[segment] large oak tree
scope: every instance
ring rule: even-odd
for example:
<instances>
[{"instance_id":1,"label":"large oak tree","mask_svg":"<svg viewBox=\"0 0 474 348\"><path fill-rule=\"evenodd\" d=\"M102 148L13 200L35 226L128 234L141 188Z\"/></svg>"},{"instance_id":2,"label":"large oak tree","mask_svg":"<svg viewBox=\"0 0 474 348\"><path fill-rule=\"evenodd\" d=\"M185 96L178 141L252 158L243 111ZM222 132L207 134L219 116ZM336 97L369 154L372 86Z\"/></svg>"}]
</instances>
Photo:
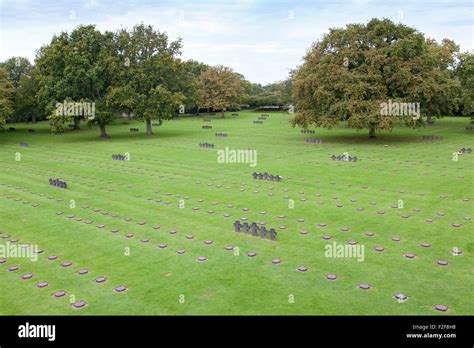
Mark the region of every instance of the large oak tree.
<instances>
[{"instance_id":1,"label":"large oak tree","mask_svg":"<svg viewBox=\"0 0 474 348\"><path fill-rule=\"evenodd\" d=\"M297 71L293 80L293 91L297 112L292 121L295 125L306 127L310 125L331 128L342 122L347 122L348 127L358 129L368 128L370 136L375 137L375 130L389 130L399 122L416 128L423 123L423 118L415 119L409 115L402 117L395 115L381 115L381 104L389 101L400 102L420 103L422 115L439 116L452 112L458 86L457 82L453 79L451 70L458 47L451 41L445 40L440 44L425 38L423 34L413 28L386 20L373 19L366 24L350 24L343 28L332 29L320 40L314 43L304 58L304 62Z\"/></svg>"},{"instance_id":2,"label":"large oak tree","mask_svg":"<svg viewBox=\"0 0 474 348\"><path fill-rule=\"evenodd\" d=\"M50 118L56 126L57 131L61 129L66 119L55 114L56 104L68 100L76 102L90 102L98 103L106 97L111 81L111 68L114 46L112 39L112 33L107 32L103 34L92 25L80 25L70 33L65 32L53 37L51 43L42 47L37 53L36 66L39 72L38 82L39 90L37 94L40 105L50 114ZM74 123L74 129L79 129L83 115L75 115L70 117Z\"/></svg>"},{"instance_id":3,"label":"large oak tree","mask_svg":"<svg viewBox=\"0 0 474 348\"><path fill-rule=\"evenodd\" d=\"M199 78L199 85L200 107L210 110L220 110L223 118L225 111L231 108L238 107L240 104L243 92L242 80L243 80L242 76L234 72L230 68L220 65L216 66L210 67L201 74Z\"/></svg>"},{"instance_id":4,"label":"large oak tree","mask_svg":"<svg viewBox=\"0 0 474 348\"><path fill-rule=\"evenodd\" d=\"M173 118L180 105L184 102L185 98L179 87L186 82L178 80L179 75L185 80L186 75L183 71L183 63L177 58L181 53L181 40L169 41L168 36L152 27L141 24L136 26L130 31L122 29L117 32L114 39L117 44L117 55L121 64L114 70L114 79L109 91L108 105L134 114L136 118L146 121L147 135L153 134L152 125L152 119L158 119L160 123L164 120Z\"/></svg>"},{"instance_id":5,"label":"large oak tree","mask_svg":"<svg viewBox=\"0 0 474 348\"><path fill-rule=\"evenodd\" d=\"M0 127L4 127L3 126L6 120L11 116L13 112L12 99L13 91L13 87L11 82L8 78L8 73L6 69L0 67Z\"/></svg>"}]
</instances>

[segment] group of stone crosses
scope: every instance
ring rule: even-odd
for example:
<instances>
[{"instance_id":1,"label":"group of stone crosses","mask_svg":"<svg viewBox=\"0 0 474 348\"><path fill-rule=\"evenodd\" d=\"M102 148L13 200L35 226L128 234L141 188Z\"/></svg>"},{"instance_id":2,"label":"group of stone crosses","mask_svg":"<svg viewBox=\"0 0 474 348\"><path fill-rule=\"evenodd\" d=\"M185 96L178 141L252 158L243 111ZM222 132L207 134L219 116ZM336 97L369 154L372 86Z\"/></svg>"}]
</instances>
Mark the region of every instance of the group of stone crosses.
<instances>
[{"instance_id":1,"label":"group of stone crosses","mask_svg":"<svg viewBox=\"0 0 474 348\"><path fill-rule=\"evenodd\" d=\"M305 138L305 142L317 143L321 144L319 143L322 143L322 139L316 138Z\"/></svg>"},{"instance_id":2,"label":"group of stone crosses","mask_svg":"<svg viewBox=\"0 0 474 348\"><path fill-rule=\"evenodd\" d=\"M50 178L49 180L49 184L53 186L65 189L67 189L67 182L62 181L58 179L54 179Z\"/></svg>"},{"instance_id":3,"label":"group of stone crosses","mask_svg":"<svg viewBox=\"0 0 474 348\"><path fill-rule=\"evenodd\" d=\"M206 143L199 143L199 146L205 148L214 148L214 144Z\"/></svg>"},{"instance_id":4,"label":"group of stone crosses","mask_svg":"<svg viewBox=\"0 0 474 348\"><path fill-rule=\"evenodd\" d=\"M228 133L219 132L214 134L216 135L214 136L219 137L228 137Z\"/></svg>"},{"instance_id":5,"label":"group of stone crosses","mask_svg":"<svg viewBox=\"0 0 474 348\"><path fill-rule=\"evenodd\" d=\"M263 121L267 119L270 116L266 114L262 114L258 119L253 121L253 123L258 124L263 124Z\"/></svg>"},{"instance_id":6,"label":"group of stone crosses","mask_svg":"<svg viewBox=\"0 0 474 348\"><path fill-rule=\"evenodd\" d=\"M16 128L14 127L9 127L8 130L11 131L16 131ZM27 130L28 132L33 133L35 132L35 129L31 129L31 128Z\"/></svg>"},{"instance_id":7,"label":"group of stone crosses","mask_svg":"<svg viewBox=\"0 0 474 348\"><path fill-rule=\"evenodd\" d=\"M128 160L128 156L127 155L117 154L112 154L112 159L115 160L126 160L124 161Z\"/></svg>"},{"instance_id":8,"label":"group of stone crosses","mask_svg":"<svg viewBox=\"0 0 474 348\"><path fill-rule=\"evenodd\" d=\"M282 177L278 175L268 174L267 172L263 173L259 173L255 172L252 174L253 179L267 180L279 182L281 181Z\"/></svg>"},{"instance_id":9,"label":"group of stone crosses","mask_svg":"<svg viewBox=\"0 0 474 348\"><path fill-rule=\"evenodd\" d=\"M301 132L301 133L306 134L315 134L315 130L302 129Z\"/></svg>"},{"instance_id":10,"label":"group of stone crosses","mask_svg":"<svg viewBox=\"0 0 474 348\"><path fill-rule=\"evenodd\" d=\"M354 156L355 157L352 157L348 155L342 154L344 155L337 155L339 156L333 155L332 154L331 159L334 160L343 161L347 161L352 162L350 161L356 162L358 161L358 157Z\"/></svg>"},{"instance_id":11,"label":"group of stone crosses","mask_svg":"<svg viewBox=\"0 0 474 348\"><path fill-rule=\"evenodd\" d=\"M137 128L130 128L130 132L137 132L140 130Z\"/></svg>"},{"instance_id":12,"label":"group of stone crosses","mask_svg":"<svg viewBox=\"0 0 474 348\"><path fill-rule=\"evenodd\" d=\"M432 136L423 136L423 140L443 140L444 137L442 136L434 136L430 135Z\"/></svg>"},{"instance_id":13,"label":"group of stone crosses","mask_svg":"<svg viewBox=\"0 0 474 348\"><path fill-rule=\"evenodd\" d=\"M458 152L461 154L463 154L467 152L469 154L473 153L472 152L472 149L470 148L465 149L467 148L461 148Z\"/></svg>"},{"instance_id":14,"label":"group of stone crosses","mask_svg":"<svg viewBox=\"0 0 474 348\"><path fill-rule=\"evenodd\" d=\"M474 129L474 126L470 125L468 126L466 126L466 130L471 131Z\"/></svg>"},{"instance_id":15,"label":"group of stone crosses","mask_svg":"<svg viewBox=\"0 0 474 348\"><path fill-rule=\"evenodd\" d=\"M233 225L234 227L234 231L239 233L243 231L244 234L249 234L249 231L250 232L252 236L259 237L259 236L263 239L267 239L267 235L268 235L270 240L274 241L276 239L277 233L274 228L269 229L268 231L264 225L260 227L254 222L250 225L246 222L242 224L241 225L240 221L236 220Z\"/></svg>"}]
</instances>

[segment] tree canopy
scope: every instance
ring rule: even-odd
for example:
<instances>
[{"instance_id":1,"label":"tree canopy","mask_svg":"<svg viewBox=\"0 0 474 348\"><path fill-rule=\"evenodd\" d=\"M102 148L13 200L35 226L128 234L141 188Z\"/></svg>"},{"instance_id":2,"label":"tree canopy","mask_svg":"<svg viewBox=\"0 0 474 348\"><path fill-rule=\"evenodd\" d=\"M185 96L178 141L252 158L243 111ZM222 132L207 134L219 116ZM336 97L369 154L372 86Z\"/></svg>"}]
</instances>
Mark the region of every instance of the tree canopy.
<instances>
[{"instance_id":1,"label":"tree canopy","mask_svg":"<svg viewBox=\"0 0 474 348\"><path fill-rule=\"evenodd\" d=\"M445 40L440 44L426 38L415 29L401 24L396 24L386 19L373 19L366 24L350 24L343 28L333 28L319 41L315 42L304 58L304 63L298 68L293 81L293 90L297 112L292 121L294 125L305 127L312 125L330 128L342 122L347 122L348 127L358 129L368 128L372 137L376 130L388 130L398 123L404 123L415 128L423 124L423 119L405 115L381 114L381 105L391 101L396 102L419 103L422 115L439 116L448 113L455 107L456 93L459 83L451 77L455 54L459 49L451 40Z\"/></svg>"},{"instance_id":2,"label":"tree canopy","mask_svg":"<svg viewBox=\"0 0 474 348\"><path fill-rule=\"evenodd\" d=\"M13 111L13 107L11 99L13 92L13 87L11 82L8 78L8 73L6 69L0 67L0 127L3 127L6 119L12 115Z\"/></svg>"},{"instance_id":3,"label":"tree canopy","mask_svg":"<svg viewBox=\"0 0 474 348\"><path fill-rule=\"evenodd\" d=\"M285 80L264 85L247 81L244 76L223 65L212 66L193 60L181 60L182 39L170 40L166 33L144 24L139 24L130 29L100 32L94 25L80 25L70 32L63 32L53 37L50 42L39 49L33 65L24 57L13 57L1 63L0 122L34 121L48 117L55 132L63 132L66 121L73 122L73 129L79 129L81 120L99 125L101 137L108 138L105 127L119 115L145 121L148 136L153 134L152 120L157 120L158 124L181 113L197 112L201 109L223 112L243 106L253 108L272 106L296 106L296 112L291 122L304 128L311 125L330 128L342 123L359 130L368 128L371 136L378 130L390 130L398 122L414 128L432 122L434 118L450 115L470 116L474 124L474 59L472 53L459 53L459 48L452 40L444 39L440 43L428 38L413 28L384 19L373 19L366 24L350 24L343 28L334 28L311 46L301 66L291 72ZM387 113L382 105L393 103L418 104L421 116ZM70 103L93 104L94 116L82 113L58 112L58 108L66 108Z\"/></svg>"},{"instance_id":4,"label":"tree canopy","mask_svg":"<svg viewBox=\"0 0 474 348\"><path fill-rule=\"evenodd\" d=\"M203 71L199 77L199 93L200 107L215 110L221 110L223 117L225 111L231 108L239 107L243 93L242 82L242 77L231 69L220 65L213 67L209 67L207 70Z\"/></svg>"}]
</instances>

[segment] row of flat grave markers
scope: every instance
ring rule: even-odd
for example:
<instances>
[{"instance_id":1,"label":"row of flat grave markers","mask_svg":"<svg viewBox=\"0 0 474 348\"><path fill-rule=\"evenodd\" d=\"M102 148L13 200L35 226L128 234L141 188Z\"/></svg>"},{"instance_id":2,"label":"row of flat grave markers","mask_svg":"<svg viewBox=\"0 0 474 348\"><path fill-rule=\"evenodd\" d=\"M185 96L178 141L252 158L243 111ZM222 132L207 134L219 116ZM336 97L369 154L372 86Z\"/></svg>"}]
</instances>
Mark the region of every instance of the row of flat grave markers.
<instances>
[{"instance_id":1,"label":"row of flat grave markers","mask_svg":"<svg viewBox=\"0 0 474 348\"><path fill-rule=\"evenodd\" d=\"M128 156L126 155L116 154L112 154L112 159L115 160L126 160L124 161L128 160Z\"/></svg>"},{"instance_id":2,"label":"row of flat grave markers","mask_svg":"<svg viewBox=\"0 0 474 348\"><path fill-rule=\"evenodd\" d=\"M281 181L282 177L278 175L268 174L267 172L263 173L259 173L253 172L252 175L253 179L267 180L279 182Z\"/></svg>"},{"instance_id":3,"label":"row of flat grave markers","mask_svg":"<svg viewBox=\"0 0 474 348\"><path fill-rule=\"evenodd\" d=\"M130 128L130 132L137 132L140 130L137 128Z\"/></svg>"},{"instance_id":4,"label":"row of flat grave markers","mask_svg":"<svg viewBox=\"0 0 474 348\"><path fill-rule=\"evenodd\" d=\"M316 143L322 144L320 143L322 143L322 139L316 138L305 138L305 142Z\"/></svg>"},{"instance_id":5,"label":"row of flat grave markers","mask_svg":"<svg viewBox=\"0 0 474 348\"><path fill-rule=\"evenodd\" d=\"M203 148L214 148L214 144L206 143L199 143L199 146Z\"/></svg>"},{"instance_id":6,"label":"row of flat grave markers","mask_svg":"<svg viewBox=\"0 0 474 348\"><path fill-rule=\"evenodd\" d=\"M260 227L254 222L250 225L246 222L242 224L241 224L239 220L235 221L233 225L234 227L234 231L239 233L242 232L245 234L249 234L249 232L250 232L252 236L259 237L263 239L267 239L267 235L268 235L270 240L274 241L276 239L277 233L274 228L269 229L268 231L264 225Z\"/></svg>"},{"instance_id":7,"label":"row of flat grave markers","mask_svg":"<svg viewBox=\"0 0 474 348\"><path fill-rule=\"evenodd\" d=\"M54 179L50 178L49 180L49 184L53 186L65 189L67 189L67 182L62 181L58 179Z\"/></svg>"},{"instance_id":8,"label":"row of flat grave markers","mask_svg":"<svg viewBox=\"0 0 474 348\"><path fill-rule=\"evenodd\" d=\"M231 117L232 116L238 116L238 114L236 113L232 113Z\"/></svg>"},{"instance_id":9,"label":"row of flat grave markers","mask_svg":"<svg viewBox=\"0 0 474 348\"><path fill-rule=\"evenodd\" d=\"M218 132L220 133L215 133L215 136L218 137L228 137L228 133Z\"/></svg>"},{"instance_id":10,"label":"row of flat grave markers","mask_svg":"<svg viewBox=\"0 0 474 348\"><path fill-rule=\"evenodd\" d=\"M341 155L335 156L337 155L332 155L331 158L333 160L343 161L347 161L352 162L350 161L356 162L358 161L358 157L355 156L353 157L345 155Z\"/></svg>"},{"instance_id":11,"label":"row of flat grave markers","mask_svg":"<svg viewBox=\"0 0 474 348\"><path fill-rule=\"evenodd\" d=\"M445 138L442 136L434 136L430 135L432 136L423 136L423 140L442 140Z\"/></svg>"},{"instance_id":12,"label":"row of flat grave markers","mask_svg":"<svg viewBox=\"0 0 474 348\"><path fill-rule=\"evenodd\" d=\"M208 125L203 125L202 128L205 129L212 129L212 126Z\"/></svg>"},{"instance_id":13,"label":"row of flat grave markers","mask_svg":"<svg viewBox=\"0 0 474 348\"><path fill-rule=\"evenodd\" d=\"M29 144L27 143L20 143L19 146L22 147L29 147Z\"/></svg>"},{"instance_id":14,"label":"row of flat grave markers","mask_svg":"<svg viewBox=\"0 0 474 348\"><path fill-rule=\"evenodd\" d=\"M206 119L208 118L204 119L203 118L203 122L211 122L211 119Z\"/></svg>"},{"instance_id":15,"label":"row of flat grave markers","mask_svg":"<svg viewBox=\"0 0 474 348\"><path fill-rule=\"evenodd\" d=\"M301 133L306 134L315 134L315 130L302 129L301 132Z\"/></svg>"}]
</instances>

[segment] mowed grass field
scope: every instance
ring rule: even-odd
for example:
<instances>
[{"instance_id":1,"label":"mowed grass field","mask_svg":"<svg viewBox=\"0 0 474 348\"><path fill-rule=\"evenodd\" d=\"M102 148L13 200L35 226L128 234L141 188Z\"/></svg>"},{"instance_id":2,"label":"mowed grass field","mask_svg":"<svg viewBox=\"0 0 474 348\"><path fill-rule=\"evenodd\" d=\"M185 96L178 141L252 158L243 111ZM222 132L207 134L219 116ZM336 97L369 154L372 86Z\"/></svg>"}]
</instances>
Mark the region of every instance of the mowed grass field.
<instances>
[{"instance_id":1,"label":"mowed grass field","mask_svg":"<svg viewBox=\"0 0 474 348\"><path fill-rule=\"evenodd\" d=\"M111 140L100 140L97 128L52 135L47 123L10 125L17 129L0 135L0 244L18 238L17 244L30 243L43 250L36 263L24 258L8 258L0 266L0 315L269 315L474 315L474 309L474 193L474 154L460 155L458 161L453 161L452 154L461 148L474 148L473 133L465 130L467 118L444 118L421 130L398 128L370 140L366 133L340 127L331 131L317 129L315 135L303 134L288 124L289 115L273 112L263 124L253 123L262 113L248 111L224 118L206 115L164 122L151 138L145 135L145 125L137 121L124 126L120 120L107 128ZM267 228L277 228L278 236L275 242L233 232L233 222L241 218L266 223ZM246 164L217 163L217 151L227 146L233 149L257 149L259 161L254 169ZM365 248L364 260L325 257L325 246L334 242L344 245L353 240ZM253 171L279 174L285 178L279 183L252 179ZM360 158L356 163L331 160L330 156L345 153ZM68 182L67 191L48 185L48 178L58 178ZM130 161L112 160L111 155L130 153ZM393 296L397 293L404 293L409 299L401 304ZM322 138L323 144L305 143L307 137ZM88 302L86 307L75 309L70 304L82 300ZM443 140L425 141L423 135L444 136ZM215 149L199 148L198 143L215 143ZM433 305L449 306L448 312L435 311ZM67 291L67 296L55 298L52 294L61 290ZM215 138L215 132L228 132L228 138ZM119 294L113 290L123 284L129 289ZM461 249L462 255L452 255L453 246ZM41 289L35 285L46 280L50 285ZM98 285L94 279L105 276L108 280ZM368 291L357 287L362 283L372 285ZM26 273L34 274L30 280L20 279ZM139 127L140 133L130 133L130 127ZM308 272L296 271L299 266L307 266ZM327 280L327 274L337 275L337 280ZM80 269L89 269L89 274L78 275ZM7 271L13 264L21 268L16 271ZM438 260L448 261L448 266L437 265ZM65 260L73 263L68 267L60 267ZM417 258L407 259L405 253L413 253ZM200 256L208 257L206 262L195 261ZM375 252L374 247L384 247L384 252ZM16 152L21 153L21 161L15 161ZM281 259L281 264L272 264L272 259ZM202 125L212 125L213 129L202 129ZM236 250L225 250L224 246L234 246ZM22 142L30 144L27 148L18 146ZM46 258L52 255L59 257L52 261ZM396 208L403 200L403 208Z\"/></svg>"}]
</instances>

